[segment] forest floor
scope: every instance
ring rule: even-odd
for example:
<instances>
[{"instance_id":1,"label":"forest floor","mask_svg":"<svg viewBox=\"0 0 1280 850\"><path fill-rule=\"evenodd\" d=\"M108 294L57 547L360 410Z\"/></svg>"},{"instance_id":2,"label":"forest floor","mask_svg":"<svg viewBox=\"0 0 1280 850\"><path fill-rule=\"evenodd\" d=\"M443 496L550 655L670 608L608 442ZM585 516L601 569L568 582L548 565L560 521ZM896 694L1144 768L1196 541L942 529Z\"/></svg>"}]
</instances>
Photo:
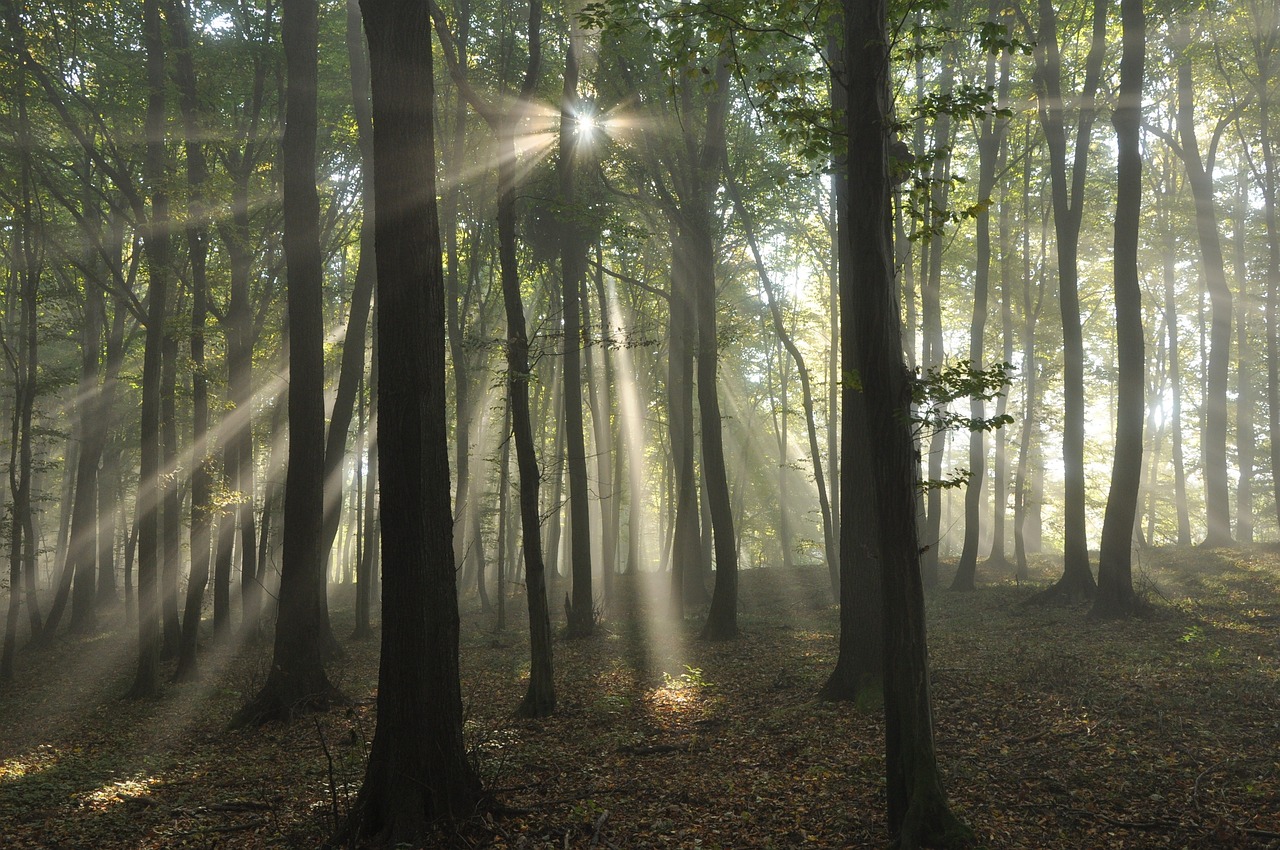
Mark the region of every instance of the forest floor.
<instances>
[{"instance_id":1,"label":"forest floor","mask_svg":"<svg viewBox=\"0 0 1280 850\"><path fill-rule=\"evenodd\" d=\"M1014 586L1006 569L979 566L983 588L973 594L932 593L928 600L937 749L952 807L975 829L979 848L1280 848L1280 548L1235 550L1148 550L1136 570L1150 613L1133 621L1093 623L1084 608L1023 606L1037 585ZM508 603L509 628L494 631L494 618L465 606L462 660L468 739L481 774L505 813L479 817L439 840L438 846L517 848L767 848L884 846L882 724L879 712L817 701L815 695L834 663L837 621L822 571L770 569L743 574L739 641L713 644L699 641L694 618L679 628L646 620L643 587L630 585L635 618L609 618L593 639L555 644L559 706L555 717L535 722L512 719L528 666L519 598ZM209 653L203 683L167 687L159 700L122 701L132 673L131 640L120 630L20 654L17 679L0 687L0 848L282 848L323 847L355 797L374 724L377 642L346 642L347 655L330 673L352 703L285 725L227 732L226 720L263 679L270 657L267 645ZM333 596L338 630L348 629L349 588ZM1056 567L1045 561L1037 578L1048 581Z\"/></svg>"}]
</instances>

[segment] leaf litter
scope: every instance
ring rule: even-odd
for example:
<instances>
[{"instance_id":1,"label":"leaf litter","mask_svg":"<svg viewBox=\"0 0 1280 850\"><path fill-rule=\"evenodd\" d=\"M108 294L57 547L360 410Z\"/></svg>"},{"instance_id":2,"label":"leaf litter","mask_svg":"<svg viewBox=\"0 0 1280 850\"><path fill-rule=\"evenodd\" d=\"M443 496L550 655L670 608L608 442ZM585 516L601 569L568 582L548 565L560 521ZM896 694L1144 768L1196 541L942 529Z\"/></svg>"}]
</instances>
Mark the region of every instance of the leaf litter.
<instances>
[{"instance_id":1,"label":"leaf litter","mask_svg":"<svg viewBox=\"0 0 1280 850\"><path fill-rule=\"evenodd\" d=\"M1141 619L1099 623L1084 608L1023 606L1037 585L1015 585L1005 572L980 566L981 590L972 594L932 593L927 597L937 750L951 804L975 830L980 848L1280 848L1280 550L1262 546L1228 550L1146 550L1137 577L1151 608ZM442 830L430 846L515 848L771 848L885 846L883 728L880 714L815 699L835 660L837 610L827 602L825 571L758 569L743 574L739 641L699 642L697 620L675 623L647 616L638 578L619 578L620 599L592 639L555 642L558 706L555 716L532 722L511 717L527 676L527 640L518 621L496 634L491 619L464 601L462 662L467 741L496 806L466 823ZM355 800L375 723L377 642L351 642L330 673L353 702L290 724L227 733L226 718L260 684L270 657L268 645L209 651L201 683L168 687L157 701L121 701L132 673L128 634L122 632L23 653L15 682L0 691L0 846L7 848L301 848L326 846ZM337 587L332 604L340 635L352 593ZM1037 563L1037 579L1048 582L1058 568L1046 559Z\"/></svg>"}]
</instances>

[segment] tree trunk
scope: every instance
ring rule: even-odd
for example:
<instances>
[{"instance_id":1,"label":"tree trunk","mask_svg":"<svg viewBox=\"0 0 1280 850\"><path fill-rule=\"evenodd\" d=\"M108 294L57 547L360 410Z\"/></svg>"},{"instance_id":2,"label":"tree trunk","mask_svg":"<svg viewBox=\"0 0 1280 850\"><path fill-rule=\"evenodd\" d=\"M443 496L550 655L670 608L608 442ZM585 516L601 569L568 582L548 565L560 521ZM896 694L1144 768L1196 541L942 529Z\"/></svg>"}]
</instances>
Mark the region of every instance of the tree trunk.
<instances>
[{"instance_id":1,"label":"tree trunk","mask_svg":"<svg viewBox=\"0 0 1280 850\"><path fill-rule=\"evenodd\" d=\"M562 303L564 312L563 363L564 420L570 524L571 601L568 607L567 635L574 639L591 635L596 624L592 584L592 560L589 512L589 496L584 426L582 364L584 337L582 322L582 287L585 276L587 247L577 222L584 212L575 206L578 127L576 115L580 34L571 20L565 60L558 140L559 223Z\"/></svg>"},{"instance_id":2,"label":"tree trunk","mask_svg":"<svg viewBox=\"0 0 1280 850\"><path fill-rule=\"evenodd\" d=\"M1014 259L1011 229L1012 203L1007 182L1001 185L998 220L1001 287L1001 333L1003 362L1011 365L1014 361L1013 292L1014 276ZM992 544L988 564L993 570L1004 571L1010 566L1007 554L1007 533L1009 482L1008 440L1005 428L996 431L993 467L992 496L993 507ZM996 416L1003 417L1008 414L1010 389L1006 389L997 399ZM1002 141L999 169L1002 173L1007 168L1009 144L1007 134Z\"/></svg>"},{"instance_id":3,"label":"tree trunk","mask_svg":"<svg viewBox=\"0 0 1280 850\"><path fill-rule=\"evenodd\" d=\"M983 204L976 221L977 252L970 331L969 359L973 369L985 368L985 338L991 271L990 197L995 187L996 169L1006 122L989 111L984 117L978 142L979 156L978 200ZM950 589L954 591L971 591L976 589L976 571L980 538L981 498L986 472L985 430L974 428L969 433L969 478L965 486L963 547ZM977 393L970 396L970 418L980 422L985 416L985 402ZM996 86L996 56L988 55L985 86L990 90ZM1002 62L1000 82L1001 107L1008 88L1008 64ZM988 13L992 20L998 20L1000 9L994 2Z\"/></svg>"},{"instance_id":4,"label":"tree trunk","mask_svg":"<svg viewBox=\"0 0 1280 850\"><path fill-rule=\"evenodd\" d=\"M168 10L170 31L174 47L176 72L183 126L188 188L188 219L186 227L192 291L190 352L192 367L192 449L190 529L191 569L187 589L180 642L179 661L173 681L191 681L198 677L197 651L204 596L209 577L212 512L213 459L210 455L207 436L209 411L204 339L206 325L208 293L206 275L208 236L204 192L208 168L202 137L196 72L191 51L191 22L185 0L170 0Z\"/></svg>"},{"instance_id":5,"label":"tree trunk","mask_svg":"<svg viewBox=\"0 0 1280 850\"><path fill-rule=\"evenodd\" d=\"M446 415L444 287L436 203L430 22L425 5L399 0L363 0L362 7L371 60L376 194L378 360L391 365L397 379L378 389L378 432L383 546L387 552L377 724L365 777L350 820L353 837L370 839L381 846L429 842L431 821L472 815L481 799L481 784L469 761L463 737L458 658L459 625L453 553Z\"/></svg>"},{"instance_id":6,"label":"tree trunk","mask_svg":"<svg viewBox=\"0 0 1280 850\"><path fill-rule=\"evenodd\" d=\"M921 331L922 347L921 366L926 373L943 365L945 356L941 311L941 278L943 239L951 176L951 115L944 110L938 115L934 130L933 149L942 153L934 159L928 203L928 232L925 238L924 267L921 276ZM939 584L939 561L942 544L943 488L931 486L924 495L925 515L922 564L924 587L931 588ZM930 436L927 452L927 480L936 482L942 479L942 465L947 436L944 429L935 429ZM953 91L957 44L954 40L943 50L940 88L943 98L949 97Z\"/></svg>"},{"instance_id":7,"label":"tree trunk","mask_svg":"<svg viewBox=\"0 0 1280 850\"><path fill-rule=\"evenodd\" d=\"M373 637L371 610L375 599L375 587L377 583L377 559L379 526L377 519L379 513L376 501L379 455L376 428L376 415L365 425L367 450L363 524L361 532L363 544L356 570L355 626L352 635L352 639L363 640ZM377 350L378 342L377 321L372 324L371 342L374 354L370 368L368 388L368 402L376 413L377 406L379 379Z\"/></svg>"},{"instance_id":8,"label":"tree trunk","mask_svg":"<svg viewBox=\"0 0 1280 850\"><path fill-rule=\"evenodd\" d=\"M160 450L160 375L171 249L168 197L164 190L165 161L164 142L166 67L159 0L144 0L143 17L148 96L145 126L146 140L145 175L151 194L150 216L142 236L148 272L147 318L143 360L137 532L138 630L138 664L129 695L136 698L151 697L159 690L158 561L160 553L159 524L161 459Z\"/></svg>"},{"instance_id":9,"label":"tree trunk","mask_svg":"<svg viewBox=\"0 0 1280 850\"><path fill-rule=\"evenodd\" d=\"M1145 374L1144 333L1142 325L1142 293L1138 267L1142 192L1141 129L1141 108L1145 51L1145 21L1142 0L1121 0L1122 48L1119 97L1113 119L1118 143L1117 187L1114 241L1114 287L1118 376L1116 439L1110 489L1104 519L1099 564L1097 596L1090 614L1101 618L1133 614L1138 602L1132 587L1131 557L1142 465Z\"/></svg>"},{"instance_id":10,"label":"tree trunk","mask_svg":"<svg viewBox=\"0 0 1280 850\"><path fill-rule=\"evenodd\" d=\"M1190 43L1190 27L1184 22L1178 26L1174 38L1183 49L1176 68L1177 122L1180 151L1195 204L1195 222L1201 257L1201 266L1209 296L1211 313L1208 364L1205 384L1203 444L1207 533L1202 545L1209 547L1232 545L1229 484L1227 465L1227 394L1232 323L1232 296L1227 282L1219 232L1211 160L1207 167L1203 161L1196 133L1194 107L1194 84L1190 56L1186 49Z\"/></svg>"},{"instance_id":11,"label":"tree trunk","mask_svg":"<svg viewBox=\"0 0 1280 850\"><path fill-rule=\"evenodd\" d=\"M1260 99L1258 110L1262 159L1262 173L1261 178L1266 239L1267 243L1265 312L1267 365L1267 401L1273 500L1275 513L1280 519L1280 215L1277 211L1277 166L1274 146L1271 108L1274 102L1269 89L1268 94ZM1274 53L1259 53L1259 70L1263 80L1263 85L1267 87L1275 72Z\"/></svg>"},{"instance_id":12,"label":"tree trunk","mask_svg":"<svg viewBox=\"0 0 1280 850\"><path fill-rule=\"evenodd\" d=\"M327 627L322 599L326 591L325 559L321 548L325 445L322 287L323 279L316 172L318 4L313 0L283 0L282 21L287 80L285 127L281 144L284 199L284 246L288 277L289 373L288 411L289 447L284 500L283 557L272 667L262 690L238 712L232 723L240 725L290 718L301 712L322 709L339 696L324 671L324 637Z\"/></svg>"},{"instance_id":13,"label":"tree trunk","mask_svg":"<svg viewBox=\"0 0 1280 850\"><path fill-rule=\"evenodd\" d=\"M810 373L792 334L787 331L757 240L753 221L742 202L740 190L730 168L725 167L726 183L737 214L743 226L759 279L766 296L774 331L795 364L801 387L802 403L821 516L824 539L824 551L834 599L839 599L839 566L835 525L824 473L817 433L815 407Z\"/></svg>"},{"instance_id":14,"label":"tree trunk","mask_svg":"<svg viewBox=\"0 0 1280 850\"><path fill-rule=\"evenodd\" d=\"M915 525L917 463L909 422L912 378L904 362L891 241L891 215L888 144L892 129L887 16L884 0L845 0L845 63L849 95L846 123L848 138L849 303L854 321L845 324L844 346L856 350L871 444L877 448L871 464L878 498L878 542L884 594L885 708L888 829L899 848L962 846L971 839L971 832L950 813L945 800L934 751L918 536ZM846 454L859 448L845 443Z\"/></svg>"},{"instance_id":15,"label":"tree trunk","mask_svg":"<svg viewBox=\"0 0 1280 850\"><path fill-rule=\"evenodd\" d=\"M1092 41L1086 60L1085 79L1079 98L1080 112L1076 128L1074 156L1068 185L1067 162L1067 133L1064 124L1064 100L1056 12L1050 0L1039 0L1040 28L1037 34L1035 83L1040 102L1039 110L1050 160L1053 213L1058 259L1060 306L1063 330L1063 363L1064 571L1057 583L1040 596L1040 600L1091 598L1097 588L1089 563L1086 517L1086 485L1084 465L1084 356L1078 285L1078 254L1091 131L1096 116L1095 97L1104 58L1107 2L1095 0L1092 12Z\"/></svg>"},{"instance_id":16,"label":"tree trunk","mask_svg":"<svg viewBox=\"0 0 1280 850\"><path fill-rule=\"evenodd\" d=\"M366 55L359 37L358 18L353 3L347 3L348 52L354 113L357 125L361 167L363 215L359 232L360 252L344 337L337 385L324 445L323 480L325 489L320 546L321 570L327 586L328 569L341 517L343 467L347 458L347 445L358 392L365 370L367 330L376 271L373 217L376 209L371 142L371 126ZM326 593L321 593L317 601L321 609L317 615L323 626L317 638L322 641L322 651L326 659L341 657L343 651L330 626Z\"/></svg>"},{"instance_id":17,"label":"tree trunk","mask_svg":"<svg viewBox=\"0 0 1280 850\"><path fill-rule=\"evenodd\" d=\"M700 524L694 460L693 397L694 335L693 303L688 276L689 253L673 221L672 248L672 267L668 335L667 416L675 489L673 536L671 559L671 605L673 614L678 620L684 616L685 605L690 596L699 600L705 596L705 587L700 585L697 563L700 558ZM691 591L696 582L697 591Z\"/></svg>"},{"instance_id":18,"label":"tree trunk","mask_svg":"<svg viewBox=\"0 0 1280 850\"><path fill-rule=\"evenodd\" d=\"M883 700L884 674L884 601L880 560L876 498L867 419L866 398L854 381L840 380L840 442L846 453L840 469L839 571L840 626L837 664L818 695L825 700L848 700L868 706ZM848 162L841 156L833 163L832 186L835 230L833 244L837 274L838 317L832 324L841 329L841 339L832 341L840 350L839 375L857 374L860 368L857 328L853 248L848 189ZM831 51L833 106L838 116L845 111L848 95L842 45Z\"/></svg>"},{"instance_id":19,"label":"tree trunk","mask_svg":"<svg viewBox=\"0 0 1280 850\"><path fill-rule=\"evenodd\" d=\"M1238 336L1236 379L1237 395L1236 409L1237 451L1239 475L1236 493L1237 510L1236 537L1242 544L1254 543L1254 509L1253 505L1255 442L1253 374L1256 364L1249 332L1252 299L1250 295L1246 259L1248 200L1248 187L1245 174L1242 169L1237 176L1237 189L1233 233L1234 260L1233 264L1238 284Z\"/></svg>"}]
</instances>

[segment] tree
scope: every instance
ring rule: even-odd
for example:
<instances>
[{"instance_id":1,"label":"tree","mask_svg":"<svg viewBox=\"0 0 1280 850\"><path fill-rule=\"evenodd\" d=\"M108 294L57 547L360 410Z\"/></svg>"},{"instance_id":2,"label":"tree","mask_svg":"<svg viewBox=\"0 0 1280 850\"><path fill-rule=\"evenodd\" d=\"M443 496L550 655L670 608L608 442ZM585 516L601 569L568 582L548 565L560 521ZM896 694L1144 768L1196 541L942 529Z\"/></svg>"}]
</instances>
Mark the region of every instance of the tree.
<instances>
[{"instance_id":1,"label":"tree","mask_svg":"<svg viewBox=\"0 0 1280 850\"><path fill-rule=\"evenodd\" d=\"M242 724L290 718L298 712L320 709L340 696L325 674L323 661L327 623L322 599L326 591L324 559L320 546L323 520L324 396L322 285L319 200L316 188L317 76L318 5L314 0L286 0L282 6L283 38L288 82L284 134L281 145L284 198L284 246L288 275L289 368L288 417L290 446L285 486L282 572L272 665L268 678L257 695L238 711L233 723Z\"/></svg>"},{"instance_id":2,"label":"tree","mask_svg":"<svg viewBox=\"0 0 1280 850\"><path fill-rule=\"evenodd\" d=\"M842 344L858 352L858 375L866 405L869 444L844 446L845 463L874 445L873 472L877 492L878 546L884 597L884 659L888 827L895 844L904 850L921 846L956 847L966 844L972 834L948 809L938 772L933 739L918 536L916 526L917 465L910 425L912 378L904 362L891 239L891 219L889 144L893 130L886 6L884 0L844 0L844 51L847 93L847 211L852 315L844 321Z\"/></svg>"},{"instance_id":3,"label":"tree","mask_svg":"<svg viewBox=\"0 0 1280 850\"><path fill-rule=\"evenodd\" d=\"M570 10L560 113L558 173L560 214L559 227L564 335L563 340L564 424L569 493L572 599L568 604L568 636L577 638L588 637L595 628L595 612L592 588L591 531L584 425L582 366L584 336L583 329L583 286L586 271L587 249L581 221L583 214L576 206L577 175L580 147L591 144L590 127L580 127L578 111L579 61L582 36Z\"/></svg>"},{"instance_id":4,"label":"tree","mask_svg":"<svg viewBox=\"0 0 1280 850\"><path fill-rule=\"evenodd\" d=\"M549 715L554 709L555 701L549 607L547 597L538 500L539 477L529 400L531 375L528 338L517 261L516 224L516 194L519 186L515 134L521 110L501 111L482 98L468 83L441 10L430 0L430 11L435 21L452 80L473 107L496 133L498 141L498 185L497 212L500 276L507 321L507 377L510 413L520 475L520 511L531 641L531 670L529 686L517 713L528 717ZM529 59L516 102L522 107L531 99L540 72L542 0L533 0L530 5L528 27Z\"/></svg>"},{"instance_id":5,"label":"tree","mask_svg":"<svg viewBox=\"0 0 1280 850\"><path fill-rule=\"evenodd\" d=\"M1117 192L1114 251L1114 290L1119 374L1118 378L1117 427L1111 482L1102 532L1097 593L1091 613L1099 617L1122 616L1133 612L1138 602L1132 587L1131 554L1142 466L1145 365L1138 258L1142 184L1142 170L1140 144L1142 95L1145 54L1145 22L1142 0L1122 0L1121 12L1123 33L1119 100L1113 117L1118 143Z\"/></svg>"},{"instance_id":6,"label":"tree","mask_svg":"<svg viewBox=\"0 0 1280 850\"><path fill-rule=\"evenodd\" d=\"M1201 253L1201 265L1210 299L1211 315L1209 360L1207 369L1203 442L1207 533L1202 545L1209 547L1231 545L1230 498L1227 465L1227 394L1232 323L1232 296L1226 280L1214 191L1214 161L1219 139L1234 116L1229 114L1220 118L1215 127L1207 158L1202 157L1197 135L1194 108L1195 86L1192 71L1190 26L1184 21L1177 25L1173 39L1181 47L1176 67L1176 119L1177 141L1166 138L1184 164L1195 205L1196 231Z\"/></svg>"},{"instance_id":7,"label":"tree","mask_svg":"<svg viewBox=\"0 0 1280 850\"><path fill-rule=\"evenodd\" d=\"M129 695L136 698L153 696L159 689L158 574L160 546L159 525L161 463L160 448L160 373L171 247L169 232L169 200L164 188L165 157L164 140L166 65L159 0L145 0L143 5L148 99L145 128L146 138L145 172L151 195L151 207L143 237L148 273L147 320L143 362L138 505L138 664Z\"/></svg>"},{"instance_id":8,"label":"tree","mask_svg":"<svg viewBox=\"0 0 1280 850\"><path fill-rule=\"evenodd\" d=\"M174 675L174 681L192 680L197 676L197 648L204 594L209 579L212 512L213 462L208 449L209 400L205 358L205 336L208 305L207 262L208 254L208 227L205 207L205 184L208 178L208 162L202 138L196 71L192 53L190 11L185 0L170 0L168 8L169 27L175 50L176 75L179 84L188 188L188 219L186 230L191 278L191 322L190 349L192 368L192 422L195 459L191 473L191 520L190 533L191 567L183 616L179 663Z\"/></svg>"},{"instance_id":9,"label":"tree","mask_svg":"<svg viewBox=\"0 0 1280 850\"><path fill-rule=\"evenodd\" d=\"M969 360L974 368L981 368L985 355L985 339L991 271L990 195L995 185L997 162L1007 121L996 114L998 108L994 104L983 117L978 145L980 161L977 193L981 206L977 218L977 255L970 336ZM981 490L986 468L985 433L984 429L971 429L970 434L969 457L970 476L965 487L964 543L951 590L974 590L980 531ZM996 57L993 52L986 59L985 89L991 93L996 87ZM975 422L984 418L984 403L980 393L970 396L970 416ZM1007 96L1009 66L1005 61L1001 66L1000 86L1002 103ZM1001 9L994 2L989 11L992 20L997 20Z\"/></svg>"},{"instance_id":10,"label":"tree","mask_svg":"<svg viewBox=\"0 0 1280 850\"><path fill-rule=\"evenodd\" d=\"M351 833L385 846L423 845L433 820L470 815L481 800L481 785L469 762L462 735L462 706L458 665L458 630L446 422L444 284L436 204L431 23L426 6L412 0L364 0L361 6L369 48L371 70L377 267L377 360L393 367L378 394L378 431L382 537L386 565L377 725L364 781L352 813Z\"/></svg>"},{"instance_id":11,"label":"tree","mask_svg":"<svg viewBox=\"0 0 1280 850\"><path fill-rule=\"evenodd\" d=\"M1106 51L1106 1L1096 0L1093 5L1091 43L1085 63L1085 77L1080 95L1074 154L1068 183L1065 107L1057 14L1050 0L1039 0L1039 30L1035 32L1035 82L1040 119L1050 159L1053 217L1058 258L1059 299L1063 330L1063 455L1065 486L1063 509L1064 536L1063 575L1040 599L1092 597L1097 586L1089 564L1086 522L1086 486L1084 464L1084 359L1079 296L1078 252L1092 127L1096 116L1095 99Z\"/></svg>"}]
</instances>

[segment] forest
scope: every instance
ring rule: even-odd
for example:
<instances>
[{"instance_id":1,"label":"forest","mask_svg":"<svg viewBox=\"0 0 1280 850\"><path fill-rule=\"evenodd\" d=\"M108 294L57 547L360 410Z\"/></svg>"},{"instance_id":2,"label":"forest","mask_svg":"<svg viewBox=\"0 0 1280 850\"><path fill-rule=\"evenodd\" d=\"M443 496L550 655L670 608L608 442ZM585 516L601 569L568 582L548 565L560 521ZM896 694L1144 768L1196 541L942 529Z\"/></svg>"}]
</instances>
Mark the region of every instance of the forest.
<instances>
[{"instance_id":1,"label":"forest","mask_svg":"<svg viewBox=\"0 0 1280 850\"><path fill-rule=\"evenodd\" d=\"M1279 0L513 0L0 0L0 290L3 642L0 651L0 845L17 848L1280 847L1280 151L1269 108L1280 105Z\"/></svg>"}]
</instances>

